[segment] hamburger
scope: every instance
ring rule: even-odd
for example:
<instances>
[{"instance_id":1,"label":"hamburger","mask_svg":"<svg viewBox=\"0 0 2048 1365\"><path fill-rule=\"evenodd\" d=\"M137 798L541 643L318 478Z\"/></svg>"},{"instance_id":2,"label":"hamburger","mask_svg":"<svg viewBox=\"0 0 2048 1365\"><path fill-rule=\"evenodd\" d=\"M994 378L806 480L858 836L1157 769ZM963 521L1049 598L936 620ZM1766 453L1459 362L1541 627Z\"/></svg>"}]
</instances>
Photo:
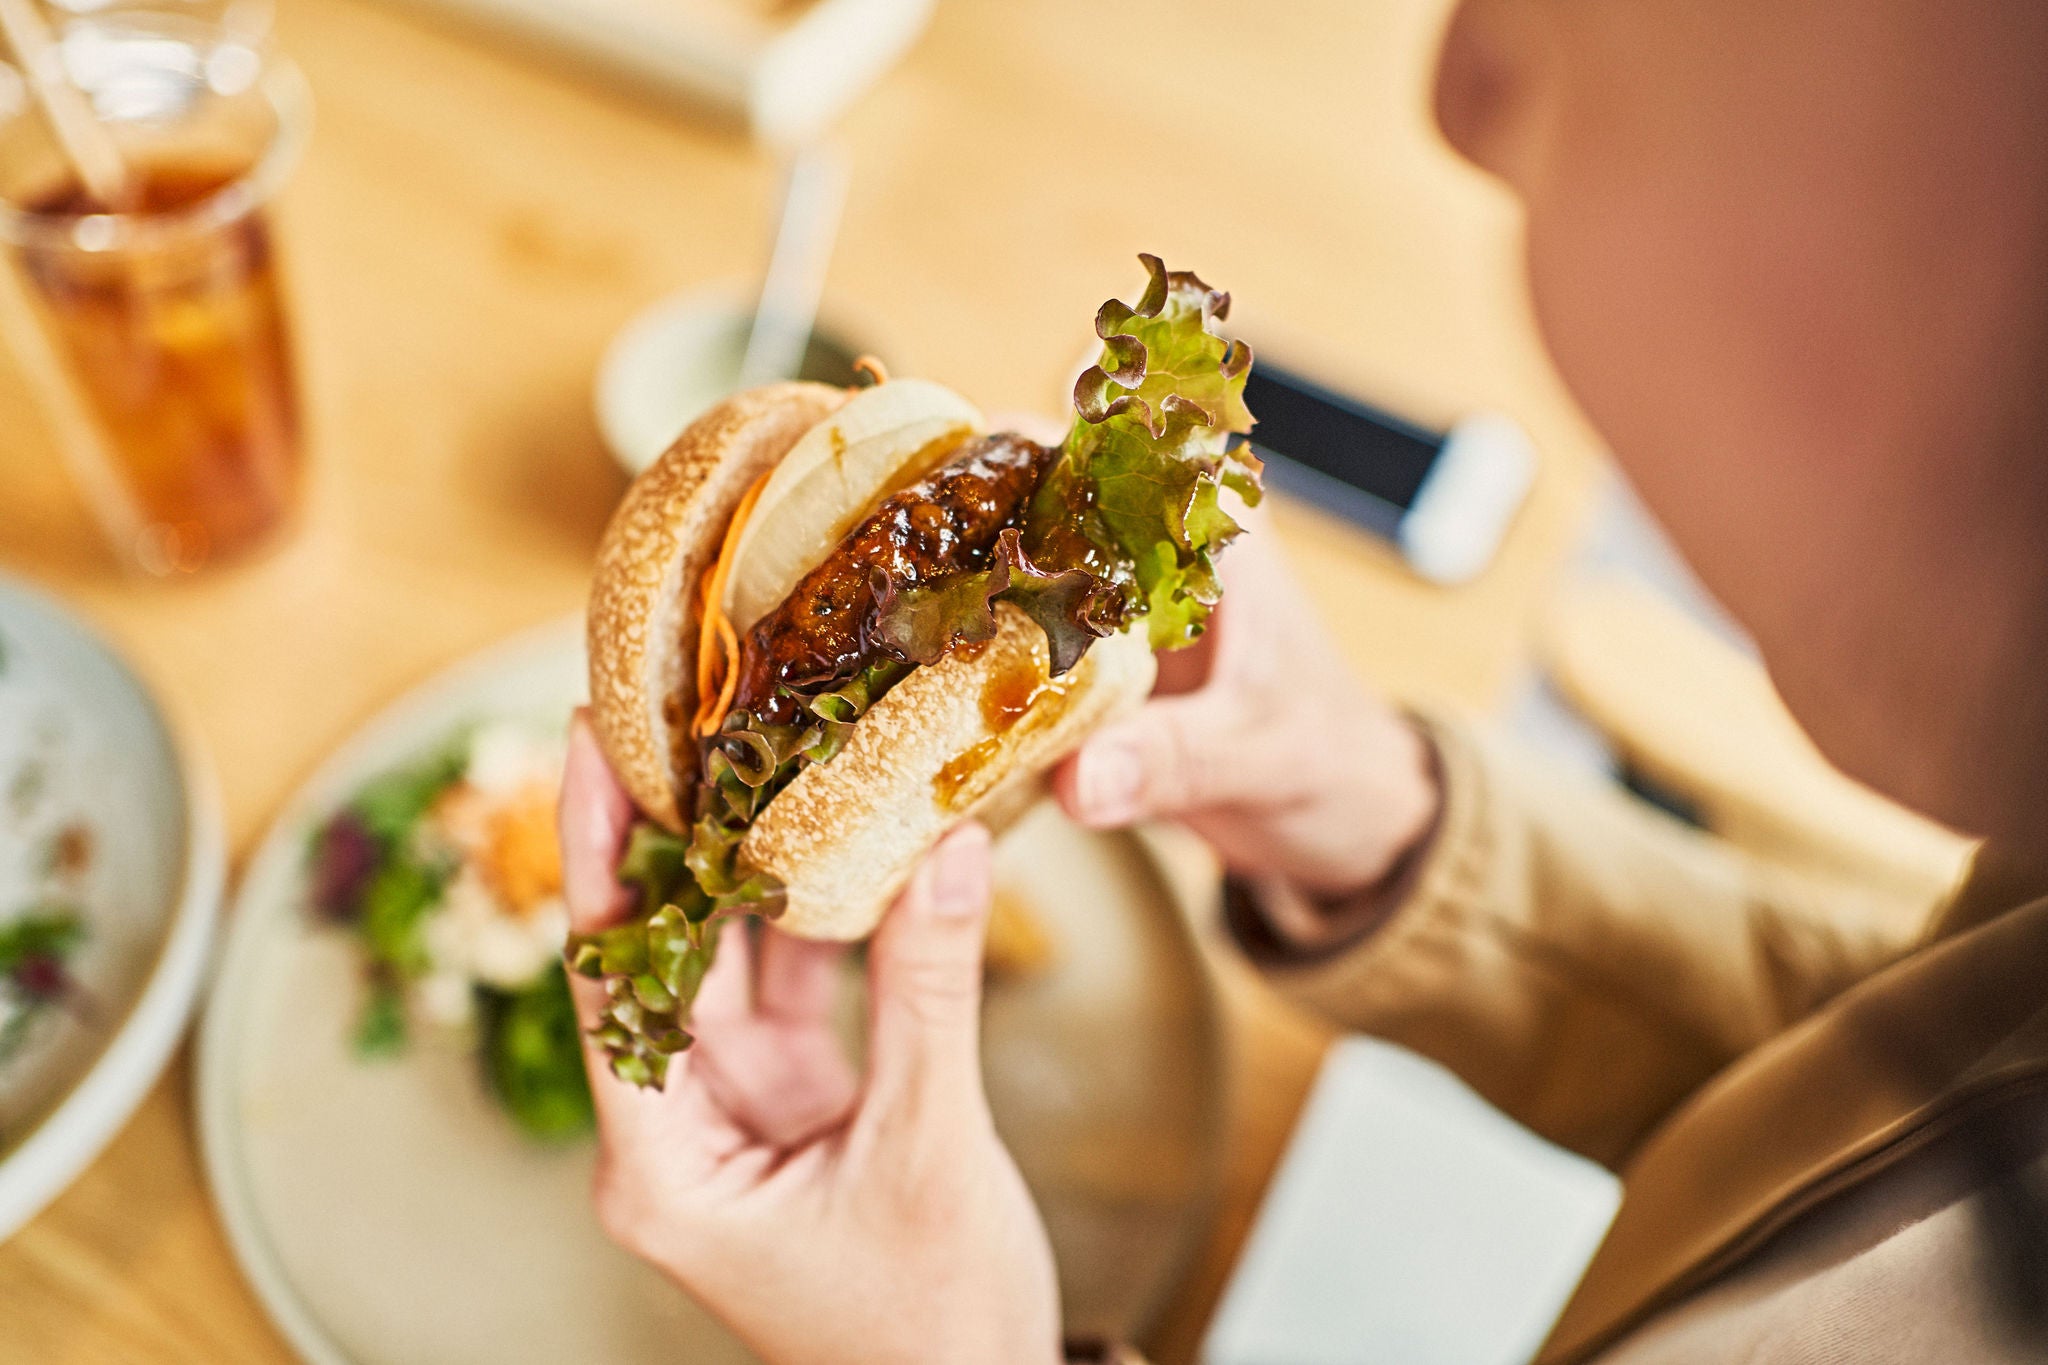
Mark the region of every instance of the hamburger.
<instances>
[{"instance_id":1,"label":"hamburger","mask_svg":"<svg viewBox=\"0 0 2048 1365\"><path fill-rule=\"evenodd\" d=\"M596 1034L621 1078L659 1086L669 1057L689 1046L688 1011L726 920L753 913L800 937L848 941L867 936L925 853L957 822L976 817L998 826L1030 802L1047 770L1097 727L1143 702L1154 680L1153 652L1194 641L1219 597L1214 557L1241 529L1222 504L1226 488L1249 504L1259 497L1259 462L1235 437L1252 425L1242 397L1251 352L1219 332L1229 297L1147 255L1148 285L1135 305L1111 299L1096 315L1101 355L1076 381L1073 424L1057 446L990 430L970 401L931 381L884 377L859 390L787 382L739 392L701 417L627 490L600 548L588 615L592 718L601 745L641 813L619 873L641 899L627 923L570 941L570 968L606 982L608 1006Z\"/></svg>"}]
</instances>

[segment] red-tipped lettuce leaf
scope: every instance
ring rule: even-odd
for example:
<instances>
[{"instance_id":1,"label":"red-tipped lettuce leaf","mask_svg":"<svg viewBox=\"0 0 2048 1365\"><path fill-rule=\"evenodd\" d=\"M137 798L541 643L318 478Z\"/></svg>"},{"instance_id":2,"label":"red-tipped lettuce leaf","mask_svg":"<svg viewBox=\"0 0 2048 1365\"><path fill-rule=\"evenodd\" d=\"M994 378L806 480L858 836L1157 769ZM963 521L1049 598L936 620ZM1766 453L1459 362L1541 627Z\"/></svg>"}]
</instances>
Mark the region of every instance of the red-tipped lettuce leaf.
<instances>
[{"instance_id":1,"label":"red-tipped lettuce leaf","mask_svg":"<svg viewBox=\"0 0 2048 1365\"><path fill-rule=\"evenodd\" d=\"M1015 605L1040 626L1048 638L1052 676L1062 676L1077 663L1093 640L1110 634L1120 616L1119 592L1082 568L1051 572L1038 567L1023 550L1020 532L1014 527L1000 533L990 568L906 589L877 580L876 641L908 663L931 664L959 645L985 642L995 636L994 604L1000 601Z\"/></svg>"}]
</instances>

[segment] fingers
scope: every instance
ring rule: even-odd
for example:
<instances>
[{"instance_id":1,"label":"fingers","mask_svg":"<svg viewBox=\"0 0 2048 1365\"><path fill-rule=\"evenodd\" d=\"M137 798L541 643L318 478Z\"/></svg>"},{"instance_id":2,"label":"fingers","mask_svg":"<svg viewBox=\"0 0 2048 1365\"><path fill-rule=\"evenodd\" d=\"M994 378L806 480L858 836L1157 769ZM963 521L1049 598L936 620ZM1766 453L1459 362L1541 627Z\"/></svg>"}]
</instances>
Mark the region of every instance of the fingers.
<instances>
[{"instance_id":1,"label":"fingers","mask_svg":"<svg viewBox=\"0 0 2048 1365\"><path fill-rule=\"evenodd\" d=\"M1154 699L1134 716L1097 734L1053 775L1054 792L1072 819L1095 828L1115 828L1145 820L1179 818L1242 807L1269 811L1298 801L1315 786L1304 780L1318 754L1304 749L1329 739L1316 710L1359 710L1361 697L1278 555L1256 534L1233 544L1221 562L1227 592L1203 636L1191 647L1162 655Z\"/></svg>"},{"instance_id":2,"label":"fingers","mask_svg":"<svg viewBox=\"0 0 2048 1365\"><path fill-rule=\"evenodd\" d=\"M563 863L564 894L573 928L584 933L602 928L627 914L631 899L615 872L634 818L631 800L610 769L584 709L577 710L570 727L558 821Z\"/></svg>"},{"instance_id":3,"label":"fingers","mask_svg":"<svg viewBox=\"0 0 2048 1365\"><path fill-rule=\"evenodd\" d=\"M1207 630L1191 645L1156 654L1158 672L1152 695L1156 697L1178 696L1194 692L1207 685L1215 674L1220 636L1228 627L1229 607L1227 602L1218 605Z\"/></svg>"},{"instance_id":4,"label":"fingers","mask_svg":"<svg viewBox=\"0 0 2048 1365\"><path fill-rule=\"evenodd\" d=\"M839 967L848 950L844 944L804 940L770 927L761 936L755 987L756 1009L764 1016L792 1023L822 1023L828 1020L837 995Z\"/></svg>"},{"instance_id":5,"label":"fingers","mask_svg":"<svg viewBox=\"0 0 2048 1365\"><path fill-rule=\"evenodd\" d=\"M691 1010L692 1032L701 1035L720 1021L743 1019L751 1011L753 946L749 920L736 916L724 919L718 926L718 936L712 963L701 984Z\"/></svg>"},{"instance_id":6,"label":"fingers","mask_svg":"<svg viewBox=\"0 0 2048 1365\"><path fill-rule=\"evenodd\" d=\"M1246 749L1245 711L1256 708L1246 688L1247 659L1259 646L1247 642L1241 614L1269 608L1264 601L1235 602L1228 596L1218 605L1202 635L1191 645L1160 653L1152 701L1133 718L1098 735L1053 772L1053 790L1071 818L1095 828L1119 828L1137 821L1185 815L1248 792L1246 760L1261 757ZM1232 545L1222 561L1232 594L1257 597L1258 581L1284 572L1254 536ZM1251 789L1253 797L1271 794Z\"/></svg>"},{"instance_id":7,"label":"fingers","mask_svg":"<svg viewBox=\"0 0 2048 1365\"><path fill-rule=\"evenodd\" d=\"M607 1003L603 983L571 973L569 985L577 1008L600 1145L597 1196L601 1217L614 1239L657 1261L666 1257L649 1239L647 1220L661 1202L655 1190L686 1188L706 1171L745 1146L749 1138L703 1082L698 1051L708 1033L745 1031L749 951L743 921L726 924L716 955L693 1007L690 1027L700 1040L697 1047L672 1056L661 1089L645 1089L617 1078L602 1047L591 1035Z\"/></svg>"},{"instance_id":8,"label":"fingers","mask_svg":"<svg viewBox=\"0 0 2048 1365\"><path fill-rule=\"evenodd\" d=\"M625 918L631 911L631 894L617 879L617 868L634 820L632 802L611 771L585 710L579 707L570 724L558 821L563 863L563 889L573 931L593 933ZM582 1031L588 1071L602 1127L610 1131L656 1104L611 1075L608 1059L589 1034L598 1023L606 1002L604 985L571 972L570 984ZM737 968L744 979L744 961Z\"/></svg>"},{"instance_id":9,"label":"fingers","mask_svg":"<svg viewBox=\"0 0 2048 1365\"><path fill-rule=\"evenodd\" d=\"M571 720L557 825L563 861L563 888L573 930L583 933L601 929L630 913L630 894L617 880L616 869L631 827L633 813L630 800L613 775L599 745L586 709L579 708ZM580 1023L588 1068L602 1121L609 1106L619 1102L612 1093L628 1090L611 1077L608 1060L590 1036L606 1004L602 984L571 972L569 980Z\"/></svg>"},{"instance_id":10,"label":"fingers","mask_svg":"<svg viewBox=\"0 0 2048 1365\"><path fill-rule=\"evenodd\" d=\"M797 939L764 926L750 938L746 921L725 925L718 958L698 1002L694 1030L699 1041L687 1060L691 1076L701 1081L720 1109L757 1141L777 1149L793 1148L844 1122L858 1092L857 1077L828 1021L835 994L837 964L846 947ZM753 975L751 1009L746 1005L747 957L759 963Z\"/></svg>"},{"instance_id":11,"label":"fingers","mask_svg":"<svg viewBox=\"0 0 2048 1365\"><path fill-rule=\"evenodd\" d=\"M869 1104L862 1117L909 1105L920 1110L962 1103L983 1106L978 1048L983 942L992 891L991 837L983 826L968 822L946 837L926 860L886 916L870 950L871 1014Z\"/></svg>"},{"instance_id":12,"label":"fingers","mask_svg":"<svg viewBox=\"0 0 2048 1365\"><path fill-rule=\"evenodd\" d=\"M1153 701L1125 721L1096 734L1054 777L1054 791L1065 810L1078 822L1094 828L1115 828L1146 820L1168 818L1271 793L1247 789L1248 785L1263 785L1257 756L1243 752L1230 717L1204 694Z\"/></svg>"}]
</instances>

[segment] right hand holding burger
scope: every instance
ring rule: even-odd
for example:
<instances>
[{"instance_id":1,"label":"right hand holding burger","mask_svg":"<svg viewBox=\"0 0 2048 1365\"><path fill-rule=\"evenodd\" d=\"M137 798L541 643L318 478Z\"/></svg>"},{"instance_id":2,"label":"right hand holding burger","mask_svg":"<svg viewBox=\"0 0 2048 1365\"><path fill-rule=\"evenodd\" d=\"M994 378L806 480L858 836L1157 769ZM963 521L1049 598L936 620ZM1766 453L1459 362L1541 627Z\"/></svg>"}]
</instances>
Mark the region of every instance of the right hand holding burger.
<instances>
[{"instance_id":1,"label":"right hand holding burger","mask_svg":"<svg viewBox=\"0 0 2048 1365\"><path fill-rule=\"evenodd\" d=\"M1254 534L1235 545L1220 567L1226 598L1196 647L1161 657L1158 695L1133 716L1095 732L1055 776L1055 790L1070 816L1095 828L1114 828L1145 820L1176 819L1204 837L1235 873L1278 878L1322 901L1369 893L1429 834L1441 796L1428 743L1402 716L1357 681L1265 536ZM1277 925L1304 940L1318 936L1315 925Z\"/></svg>"}]
</instances>

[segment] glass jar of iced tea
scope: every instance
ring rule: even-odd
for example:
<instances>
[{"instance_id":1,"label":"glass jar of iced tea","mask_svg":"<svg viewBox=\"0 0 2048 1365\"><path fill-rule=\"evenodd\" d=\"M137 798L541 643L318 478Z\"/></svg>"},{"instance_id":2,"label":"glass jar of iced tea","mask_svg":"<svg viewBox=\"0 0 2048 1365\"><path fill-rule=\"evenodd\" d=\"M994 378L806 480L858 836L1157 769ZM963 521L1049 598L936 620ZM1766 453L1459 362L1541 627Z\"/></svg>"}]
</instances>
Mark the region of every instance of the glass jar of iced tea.
<instances>
[{"instance_id":1,"label":"glass jar of iced tea","mask_svg":"<svg viewBox=\"0 0 2048 1365\"><path fill-rule=\"evenodd\" d=\"M82 489L124 561L149 573L173 576L242 556L276 537L295 513L303 473L298 396L270 216L271 201L295 164L307 132L308 102L297 71L265 53L249 7L163 0L157 6L51 10L65 69L111 134L129 173L125 204L100 204L74 176L13 69L0 66L0 242L9 260L0 287L0 318L11 349L39 394Z\"/></svg>"}]
</instances>

